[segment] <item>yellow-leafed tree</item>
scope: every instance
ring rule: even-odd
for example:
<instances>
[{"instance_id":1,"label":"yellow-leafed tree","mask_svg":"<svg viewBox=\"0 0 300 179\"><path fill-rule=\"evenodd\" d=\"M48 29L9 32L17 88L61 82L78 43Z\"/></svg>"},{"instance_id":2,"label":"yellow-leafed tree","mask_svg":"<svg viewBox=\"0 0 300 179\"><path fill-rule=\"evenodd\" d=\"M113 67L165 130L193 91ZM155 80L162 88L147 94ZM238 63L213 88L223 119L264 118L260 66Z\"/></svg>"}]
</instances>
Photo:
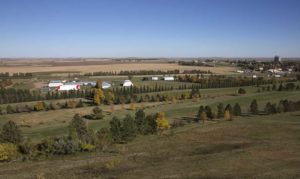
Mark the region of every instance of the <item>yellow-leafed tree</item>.
<instances>
[{"instance_id":1,"label":"yellow-leafed tree","mask_svg":"<svg viewBox=\"0 0 300 179\"><path fill-rule=\"evenodd\" d=\"M232 120L232 116L229 111L230 110L226 110L224 113L224 119L227 120Z\"/></svg>"},{"instance_id":2,"label":"yellow-leafed tree","mask_svg":"<svg viewBox=\"0 0 300 179\"><path fill-rule=\"evenodd\" d=\"M101 103L104 99L104 94L102 89L100 87L99 89L95 89L93 100L94 104L96 105L100 105Z\"/></svg>"},{"instance_id":3,"label":"yellow-leafed tree","mask_svg":"<svg viewBox=\"0 0 300 179\"><path fill-rule=\"evenodd\" d=\"M169 129L170 127L169 121L165 118L165 113L163 112L159 112L157 115L156 121L157 127L158 130L161 131Z\"/></svg>"},{"instance_id":4,"label":"yellow-leafed tree","mask_svg":"<svg viewBox=\"0 0 300 179\"><path fill-rule=\"evenodd\" d=\"M36 111L40 111L45 109L45 103L41 101L40 101L36 102L36 104L34 106L34 110Z\"/></svg>"}]
</instances>

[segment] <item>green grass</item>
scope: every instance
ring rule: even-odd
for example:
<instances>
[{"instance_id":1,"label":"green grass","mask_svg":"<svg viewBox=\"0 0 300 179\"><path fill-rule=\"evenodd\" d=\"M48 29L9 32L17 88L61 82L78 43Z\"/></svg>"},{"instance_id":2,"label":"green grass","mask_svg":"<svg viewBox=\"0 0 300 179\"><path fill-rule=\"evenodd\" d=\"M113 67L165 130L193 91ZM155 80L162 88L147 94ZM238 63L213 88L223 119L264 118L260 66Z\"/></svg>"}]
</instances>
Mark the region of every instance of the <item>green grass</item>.
<instances>
[{"instance_id":1,"label":"green grass","mask_svg":"<svg viewBox=\"0 0 300 179\"><path fill-rule=\"evenodd\" d=\"M171 121L175 119L180 119L184 117L191 118L196 115L200 105L210 105L215 111L218 104L221 102L225 105L229 103L233 105L238 102L242 106L243 113L247 113L250 104L253 99L257 99L261 111L263 110L267 102L278 103L281 99L300 100L300 91L292 91L288 92L286 91L280 92L274 91L257 93L255 87L245 87L247 94L243 95L236 95L237 88L209 89L201 90L202 99L196 101L192 100L180 101L176 103L167 102L135 104L139 107L142 105L146 107L145 112L149 114L163 111L166 113L166 117ZM68 125L73 116L77 113L84 114L90 114L93 107L83 107L85 108L69 109L65 109L53 111L39 112L25 113L0 116L0 126L9 120L13 120L26 127L21 128L24 133L24 135L34 141L38 141L47 136L58 136L67 134L68 130ZM113 114L109 114L110 106L100 106L106 113L104 120L93 121L89 121L89 127L95 130L108 126L110 119L114 116L122 117L128 114L134 116L134 112L129 110L123 110L120 105L115 105L115 110ZM129 104L124 107L129 109Z\"/></svg>"}]
</instances>

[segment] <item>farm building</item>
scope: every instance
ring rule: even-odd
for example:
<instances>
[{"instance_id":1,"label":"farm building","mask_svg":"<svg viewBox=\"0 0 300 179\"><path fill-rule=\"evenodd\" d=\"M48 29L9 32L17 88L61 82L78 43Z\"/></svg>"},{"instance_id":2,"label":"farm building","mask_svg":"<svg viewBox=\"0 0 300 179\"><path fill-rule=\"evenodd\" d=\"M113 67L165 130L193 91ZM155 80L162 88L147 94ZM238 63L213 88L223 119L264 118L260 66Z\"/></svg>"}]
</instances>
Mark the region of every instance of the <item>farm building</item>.
<instances>
[{"instance_id":1,"label":"farm building","mask_svg":"<svg viewBox=\"0 0 300 179\"><path fill-rule=\"evenodd\" d=\"M163 79L166 81L174 81L174 77L172 76L165 76Z\"/></svg>"},{"instance_id":2,"label":"farm building","mask_svg":"<svg viewBox=\"0 0 300 179\"><path fill-rule=\"evenodd\" d=\"M128 87L133 86L133 83L129 80L125 80L122 85L124 87Z\"/></svg>"},{"instance_id":3,"label":"farm building","mask_svg":"<svg viewBox=\"0 0 300 179\"><path fill-rule=\"evenodd\" d=\"M73 84L70 84L66 85L58 86L57 90L60 91L66 91L75 90L79 90L80 89L80 85Z\"/></svg>"},{"instance_id":4,"label":"farm building","mask_svg":"<svg viewBox=\"0 0 300 179\"><path fill-rule=\"evenodd\" d=\"M107 89L111 87L111 84L107 82L102 81L104 82L102 82L102 87L103 89Z\"/></svg>"},{"instance_id":5,"label":"farm building","mask_svg":"<svg viewBox=\"0 0 300 179\"><path fill-rule=\"evenodd\" d=\"M151 80L155 81L159 80L159 77L152 77Z\"/></svg>"},{"instance_id":6,"label":"farm building","mask_svg":"<svg viewBox=\"0 0 300 179\"><path fill-rule=\"evenodd\" d=\"M51 80L50 82L49 80L48 87L52 88L50 87L57 87L63 85L63 82L59 80Z\"/></svg>"},{"instance_id":7,"label":"farm building","mask_svg":"<svg viewBox=\"0 0 300 179\"><path fill-rule=\"evenodd\" d=\"M86 82L82 82L82 85L86 86L90 86L94 87L98 84L94 81L90 81Z\"/></svg>"}]
</instances>

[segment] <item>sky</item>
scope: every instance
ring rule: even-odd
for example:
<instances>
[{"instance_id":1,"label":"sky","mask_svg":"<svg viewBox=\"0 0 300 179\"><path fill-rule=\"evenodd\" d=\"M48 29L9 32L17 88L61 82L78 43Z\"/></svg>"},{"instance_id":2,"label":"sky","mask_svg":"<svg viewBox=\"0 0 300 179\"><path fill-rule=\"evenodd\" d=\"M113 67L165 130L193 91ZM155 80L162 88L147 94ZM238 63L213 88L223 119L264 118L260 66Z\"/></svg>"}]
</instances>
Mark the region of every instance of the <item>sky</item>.
<instances>
[{"instance_id":1,"label":"sky","mask_svg":"<svg viewBox=\"0 0 300 179\"><path fill-rule=\"evenodd\" d=\"M276 55L287 57L300 57L300 0L295 0L0 0L0 57L115 57L272 57Z\"/></svg>"}]
</instances>

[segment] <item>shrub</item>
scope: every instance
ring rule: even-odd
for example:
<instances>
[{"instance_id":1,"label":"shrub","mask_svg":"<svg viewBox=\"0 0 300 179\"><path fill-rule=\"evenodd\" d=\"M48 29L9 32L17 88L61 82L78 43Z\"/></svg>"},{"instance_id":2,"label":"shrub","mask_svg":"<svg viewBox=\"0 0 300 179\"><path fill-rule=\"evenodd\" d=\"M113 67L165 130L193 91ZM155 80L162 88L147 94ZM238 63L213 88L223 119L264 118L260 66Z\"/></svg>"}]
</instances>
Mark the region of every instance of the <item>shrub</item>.
<instances>
[{"instance_id":1,"label":"shrub","mask_svg":"<svg viewBox=\"0 0 300 179\"><path fill-rule=\"evenodd\" d=\"M256 100L255 99L251 102L249 111L253 114L258 114L259 113L258 109L258 105Z\"/></svg>"},{"instance_id":2,"label":"shrub","mask_svg":"<svg viewBox=\"0 0 300 179\"><path fill-rule=\"evenodd\" d=\"M9 104L6 108L6 112L7 114L11 114L15 113L15 112L14 108L10 105Z\"/></svg>"},{"instance_id":3,"label":"shrub","mask_svg":"<svg viewBox=\"0 0 300 179\"><path fill-rule=\"evenodd\" d=\"M203 124L207 119L207 116L206 112L203 111L200 116L200 120L202 121Z\"/></svg>"},{"instance_id":4,"label":"shrub","mask_svg":"<svg viewBox=\"0 0 300 179\"><path fill-rule=\"evenodd\" d=\"M161 112L157 114L156 121L158 130L161 131L169 129L170 127L169 121L165 118L165 113L163 112Z\"/></svg>"},{"instance_id":5,"label":"shrub","mask_svg":"<svg viewBox=\"0 0 300 179\"><path fill-rule=\"evenodd\" d=\"M76 108L77 104L78 103L74 100L69 100L67 103L67 108Z\"/></svg>"},{"instance_id":6,"label":"shrub","mask_svg":"<svg viewBox=\"0 0 300 179\"><path fill-rule=\"evenodd\" d=\"M93 118L93 119L98 120L105 118L104 117L104 115L102 109L101 110L98 106L94 108L93 109L93 116L92 114Z\"/></svg>"},{"instance_id":7,"label":"shrub","mask_svg":"<svg viewBox=\"0 0 300 179\"><path fill-rule=\"evenodd\" d=\"M24 142L23 142L18 145L18 151L22 154L23 154L27 155L32 153L32 148L33 150L32 144L28 141Z\"/></svg>"},{"instance_id":8,"label":"shrub","mask_svg":"<svg viewBox=\"0 0 300 179\"><path fill-rule=\"evenodd\" d=\"M81 142L80 145L81 152L82 151L91 151L95 150L96 147L94 147L96 146L88 143Z\"/></svg>"},{"instance_id":9,"label":"shrub","mask_svg":"<svg viewBox=\"0 0 300 179\"><path fill-rule=\"evenodd\" d=\"M185 123L181 120L175 120L171 123L171 127L174 128L181 127L185 125Z\"/></svg>"},{"instance_id":10,"label":"shrub","mask_svg":"<svg viewBox=\"0 0 300 179\"><path fill-rule=\"evenodd\" d=\"M114 159L105 163L103 168L107 170L111 170L118 166L120 164L121 160L119 159Z\"/></svg>"},{"instance_id":11,"label":"shrub","mask_svg":"<svg viewBox=\"0 0 300 179\"><path fill-rule=\"evenodd\" d=\"M238 94L246 94L246 90L242 88L239 88L238 90Z\"/></svg>"},{"instance_id":12,"label":"shrub","mask_svg":"<svg viewBox=\"0 0 300 179\"><path fill-rule=\"evenodd\" d=\"M96 137L96 144L97 148L99 148L103 150L104 149L112 144L112 140L109 132L110 132L107 128L104 128L100 129L98 132L97 130Z\"/></svg>"},{"instance_id":13,"label":"shrub","mask_svg":"<svg viewBox=\"0 0 300 179\"><path fill-rule=\"evenodd\" d=\"M86 123L79 114L75 114L70 124L70 131L69 131L71 136L77 138L82 141L87 141L89 137L88 132L87 124ZM76 137L74 136L75 134L76 136Z\"/></svg>"},{"instance_id":14,"label":"shrub","mask_svg":"<svg viewBox=\"0 0 300 179\"><path fill-rule=\"evenodd\" d=\"M3 143L1 144L0 145L0 161L9 161L17 157L18 155L17 149L16 145L9 143Z\"/></svg>"},{"instance_id":15,"label":"shrub","mask_svg":"<svg viewBox=\"0 0 300 179\"><path fill-rule=\"evenodd\" d=\"M21 132L15 122L11 121L9 121L3 125L2 130L0 136L0 141L5 142L17 144L21 142L22 140Z\"/></svg>"},{"instance_id":16,"label":"shrub","mask_svg":"<svg viewBox=\"0 0 300 179\"><path fill-rule=\"evenodd\" d=\"M79 144L76 140L72 140L64 137L59 137L61 138L56 138L54 139L53 148L53 154L59 155L72 154L78 151L79 151Z\"/></svg>"},{"instance_id":17,"label":"shrub","mask_svg":"<svg viewBox=\"0 0 300 179\"><path fill-rule=\"evenodd\" d=\"M34 106L34 110L37 111L45 110L45 103L41 101L40 101L36 102L36 104Z\"/></svg>"}]
</instances>

